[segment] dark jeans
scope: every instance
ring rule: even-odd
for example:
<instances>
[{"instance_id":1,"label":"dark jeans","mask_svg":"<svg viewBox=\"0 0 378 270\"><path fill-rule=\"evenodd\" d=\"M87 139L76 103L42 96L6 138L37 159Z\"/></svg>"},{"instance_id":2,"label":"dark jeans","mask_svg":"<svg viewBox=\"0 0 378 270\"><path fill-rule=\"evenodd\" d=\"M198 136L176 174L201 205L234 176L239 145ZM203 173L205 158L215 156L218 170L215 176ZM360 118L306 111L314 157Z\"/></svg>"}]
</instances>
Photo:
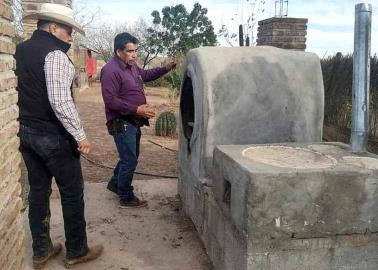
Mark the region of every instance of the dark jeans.
<instances>
[{"instance_id":1,"label":"dark jeans","mask_svg":"<svg viewBox=\"0 0 378 270\"><path fill-rule=\"evenodd\" d=\"M52 177L54 177L59 189L63 213L66 242L67 258L73 258L85 255L88 251L86 232L86 224L84 215L83 180L79 154L77 149L76 143L67 136L49 133L29 128L21 125L19 136L20 134L21 145L20 149L28 171L28 177L30 186L29 201L29 221L33 242L33 257L37 259L47 255L52 246L49 229L50 229L50 216L49 199L51 192L51 187Z\"/></svg>"},{"instance_id":2,"label":"dark jeans","mask_svg":"<svg viewBox=\"0 0 378 270\"><path fill-rule=\"evenodd\" d=\"M138 163L139 152L140 144L141 132L140 128L130 124L125 123L125 128L123 132L119 132L112 134L119 154L119 160L115 169L113 176L110 181L110 184L118 188L120 200L126 202L130 202L134 197L132 182L133 178L134 172Z\"/></svg>"}]
</instances>

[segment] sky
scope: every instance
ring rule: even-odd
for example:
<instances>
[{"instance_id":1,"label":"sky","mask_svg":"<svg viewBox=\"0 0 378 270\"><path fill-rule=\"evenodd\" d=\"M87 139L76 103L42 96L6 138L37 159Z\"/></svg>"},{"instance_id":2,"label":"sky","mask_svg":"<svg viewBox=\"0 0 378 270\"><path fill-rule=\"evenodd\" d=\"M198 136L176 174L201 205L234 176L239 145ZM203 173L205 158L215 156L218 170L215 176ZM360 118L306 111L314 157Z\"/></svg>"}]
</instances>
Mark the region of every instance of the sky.
<instances>
[{"instance_id":1,"label":"sky","mask_svg":"<svg viewBox=\"0 0 378 270\"><path fill-rule=\"evenodd\" d=\"M288 17L309 18L307 37L307 51L317 53L321 58L327 56L335 54L336 52L349 53L353 53L354 25L354 14L355 4L364 2L353 0L289 0L288 9ZM194 3L198 2L204 7L208 9L208 15L217 33L223 24L226 25L231 32L237 32L238 26L241 22L245 22L247 18L252 11L252 6L245 0L136 0L76 0L83 2L90 9L95 9L99 7L103 12L102 18L104 21L118 23L132 23L142 16L146 21L151 21L151 11L156 10L160 11L165 6L170 6L183 3L190 12ZM378 0L369 0L364 3L370 3L373 7L372 32L372 42L371 44L372 54L378 54ZM259 8L264 8L264 12L258 12L258 20L266 19L275 16L275 0L265 0L265 4ZM221 36L218 40L222 46L228 46L227 42Z\"/></svg>"}]
</instances>

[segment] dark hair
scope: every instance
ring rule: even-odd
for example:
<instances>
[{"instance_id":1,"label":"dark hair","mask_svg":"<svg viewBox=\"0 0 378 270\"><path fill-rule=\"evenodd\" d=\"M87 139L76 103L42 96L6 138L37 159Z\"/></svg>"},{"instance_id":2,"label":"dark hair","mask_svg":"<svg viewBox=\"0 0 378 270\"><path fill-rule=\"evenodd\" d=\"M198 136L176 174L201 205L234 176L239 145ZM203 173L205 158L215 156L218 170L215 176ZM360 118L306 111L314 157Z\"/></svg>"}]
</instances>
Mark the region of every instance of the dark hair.
<instances>
[{"instance_id":1,"label":"dark hair","mask_svg":"<svg viewBox=\"0 0 378 270\"><path fill-rule=\"evenodd\" d=\"M38 20L37 25L37 29L41 30L42 29L43 29L48 26L48 24L52 23L51 21L43 20Z\"/></svg>"},{"instance_id":2,"label":"dark hair","mask_svg":"<svg viewBox=\"0 0 378 270\"><path fill-rule=\"evenodd\" d=\"M138 44L139 42L139 40L137 38L130 34L126 32L124 32L117 35L114 40L114 52L115 54L118 49L121 50L123 50L124 49L126 44L129 43Z\"/></svg>"}]
</instances>

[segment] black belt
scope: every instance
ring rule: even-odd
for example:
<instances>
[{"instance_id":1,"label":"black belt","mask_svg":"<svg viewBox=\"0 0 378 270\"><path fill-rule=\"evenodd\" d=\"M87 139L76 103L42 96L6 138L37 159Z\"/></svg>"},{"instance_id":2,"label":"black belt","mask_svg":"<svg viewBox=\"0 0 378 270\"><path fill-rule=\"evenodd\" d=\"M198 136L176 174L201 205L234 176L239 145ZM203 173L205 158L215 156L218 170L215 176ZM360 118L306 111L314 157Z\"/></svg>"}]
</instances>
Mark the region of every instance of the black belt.
<instances>
[{"instance_id":1,"label":"black belt","mask_svg":"<svg viewBox=\"0 0 378 270\"><path fill-rule=\"evenodd\" d=\"M115 118L107 123L107 128L110 135L115 135L113 134L121 133L125 131L125 128L127 124L131 124L129 122L123 119L119 118Z\"/></svg>"}]
</instances>

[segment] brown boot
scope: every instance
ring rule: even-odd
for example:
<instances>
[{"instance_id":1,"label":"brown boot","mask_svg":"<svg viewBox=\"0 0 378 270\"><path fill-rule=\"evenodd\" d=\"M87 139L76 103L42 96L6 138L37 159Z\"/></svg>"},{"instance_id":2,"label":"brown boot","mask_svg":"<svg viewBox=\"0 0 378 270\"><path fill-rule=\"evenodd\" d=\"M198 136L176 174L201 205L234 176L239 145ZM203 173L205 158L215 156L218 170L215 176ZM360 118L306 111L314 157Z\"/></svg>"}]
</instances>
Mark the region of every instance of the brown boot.
<instances>
[{"instance_id":1,"label":"brown boot","mask_svg":"<svg viewBox=\"0 0 378 270\"><path fill-rule=\"evenodd\" d=\"M64 263L66 268L71 268L75 266L77 264L88 262L96 259L102 254L103 250L104 249L102 245L95 245L97 246L90 247L88 253L85 255L77 258L69 259L65 259Z\"/></svg>"},{"instance_id":2,"label":"brown boot","mask_svg":"<svg viewBox=\"0 0 378 270\"><path fill-rule=\"evenodd\" d=\"M62 250L62 246L59 242L58 244L54 245L53 246L49 253L46 257L35 259L33 259L33 268L36 269L42 269L46 264L48 260L52 258L57 256L61 251Z\"/></svg>"}]
</instances>

